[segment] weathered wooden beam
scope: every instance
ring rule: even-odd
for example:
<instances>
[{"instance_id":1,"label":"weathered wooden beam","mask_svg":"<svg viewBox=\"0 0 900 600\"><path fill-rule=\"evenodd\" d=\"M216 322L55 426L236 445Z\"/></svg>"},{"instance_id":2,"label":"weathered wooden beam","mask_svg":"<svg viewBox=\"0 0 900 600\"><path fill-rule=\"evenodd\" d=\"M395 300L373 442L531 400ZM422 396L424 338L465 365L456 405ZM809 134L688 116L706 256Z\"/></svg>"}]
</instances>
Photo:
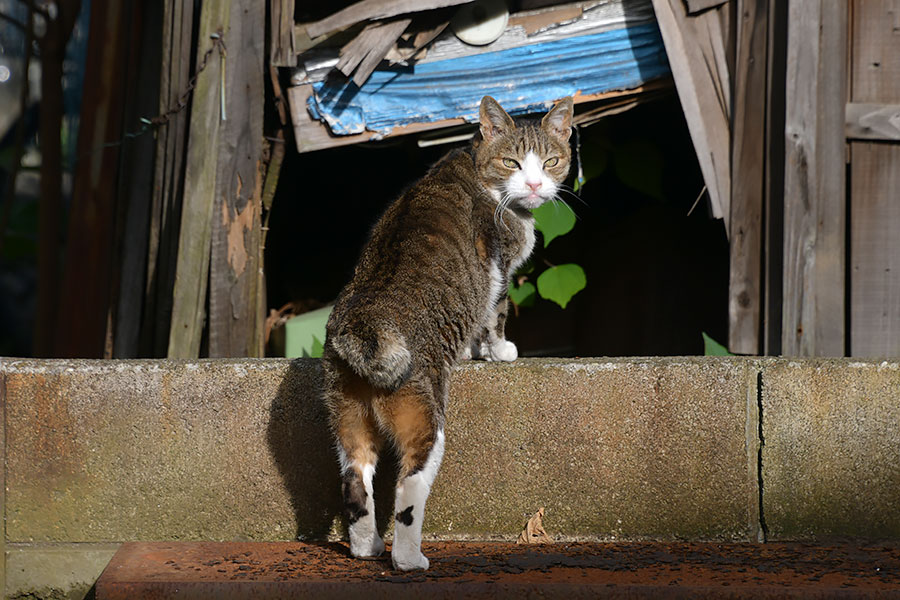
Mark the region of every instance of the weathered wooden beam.
<instances>
[{"instance_id":1,"label":"weathered wooden beam","mask_svg":"<svg viewBox=\"0 0 900 600\"><path fill-rule=\"evenodd\" d=\"M269 0L270 12L270 42L269 61L272 66L287 67L296 66L296 55L294 33L294 14L295 0Z\"/></svg>"},{"instance_id":2,"label":"weathered wooden beam","mask_svg":"<svg viewBox=\"0 0 900 600\"><path fill-rule=\"evenodd\" d=\"M353 71L352 79L357 86L362 86L405 30L411 22L410 18L391 21L370 23L356 39L364 38L366 40L361 44L354 44L355 40L349 44L354 46L353 56L349 57L342 50L338 68L347 76ZM340 67L346 56L349 58L343 68Z\"/></svg>"},{"instance_id":3,"label":"weathered wooden beam","mask_svg":"<svg viewBox=\"0 0 900 600\"><path fill-rule=\"evenodd\" d=\"M737 36L732 143L731 213L730 223L729 346L730 352L742 354L757 354L761 352L760 335L760 312L762 297L762 224L765 180L766 66L768 20L768 0L737 0Z\"/></svg>"},{"instance_id":4,"label":"weathered wooden beam","mask_svg":"<svg viewBox=\"0 0 900 600\"><path fill-rule=\"evenodd\" d=\"M211 229L214 209L220 134L223 127L222 100L222 70L224 66L217 56L211 56L204 70L198 74L193 96L175 282L173 294L173 308L167 354L169 358L198 358L205 318L205 308L209 269ZM232 0L223 0L219 2L204 3L201 12L198 38L200 46L197 53L198 67L214 34L228 30Z\"/></svg>"},{"instance_id":5,"label":"weathered wooden beam","mask_svg":"<svg viewBox=\"0 0 900 600\"><path fill-rule=\"evenodd\" d=\"M310 38L316 38L324 34L350 26L360 22L371 20L384 19L404 14L464 4L473 0L362 0L335 13L323 19L304 25Z\"/></svg>"},{"instance_id":6,"label":"weathered wooden beam","mask_svg":"<svg viewBox=\"0 0 900 600\"><path fill-rule=\"evenodd\" d=\"M786 355L817 356L842 356L845 352L845 154L844 118L847 84L847 4L828 0L793 0L789 5L788 26L785 146L784 267L782 353Z\"/></svg>"},{"instance_id":7,"label":"weathered wooden beam","mask_svg":"<svg viewBox=\"0 0 900 600\"><path fill-rule=\"evenodd\" d=\"M730 0L685 0L687 7L688 14L695 14L711 8L717 8Z\"/></svg>"},{"instance_id":8,"label":"weathered wooden beam","mask_svg":"<svg viewBox=\"0 0 900 600\"><path fill-rule=\"evenodd\" d=\"M262 332L259 327L264 307L259 306L261 221L263 117L265 32L265 5L259 2L233 2L229 28L225 34L226 47L241 49L229 54L226 67L226 92L227 120L221 124L215 186L215 207L212 214L209 305L209 357L262 357Z\"/></svg>"},{"instance_id":9,"label":"weathered wooden beam","mask_svg":"<svg viewBox=\"0 0 900 600\"><path fill-rule=\"evenodd\" d=\"M140 356L163 357L167 354L170 328L181 215L181 200L183 192L188 111L183 109L169 115L168 121L157 129L154 176L150 218L144 308L139 350ZM186 92L190 76L193 25L197 17L192 0L165 0L163 16L163 42L158 113L165 114L179 107L179 97Z\"/></svg>"},{"instance_id":10,"label":"weathered wooden beam","mask_svg":"<svg viewBox=\"0 0 900 600\"><path fill-rule=\"evenodd\" d=\"M852 139L889 141L900 141L900 104L881 104L850 102L846 107L845 131L847 138Z\"/></svg>"},{"instance_id":11,"label":"weathered wooden beam","mask_svg":"<svg viewBox=\"0 0 900 600\"><path fill-rule=\"evenodd\" d=\"M724 219L726 228L730 227L729 204L731 186L730 179L730 77L727 64L726 45L719 12L727 7L707 11L694 16L688 16L683 0L653 0L653 4L683 110L709 195L714 216Z\"/></svg>"}]
</instances>

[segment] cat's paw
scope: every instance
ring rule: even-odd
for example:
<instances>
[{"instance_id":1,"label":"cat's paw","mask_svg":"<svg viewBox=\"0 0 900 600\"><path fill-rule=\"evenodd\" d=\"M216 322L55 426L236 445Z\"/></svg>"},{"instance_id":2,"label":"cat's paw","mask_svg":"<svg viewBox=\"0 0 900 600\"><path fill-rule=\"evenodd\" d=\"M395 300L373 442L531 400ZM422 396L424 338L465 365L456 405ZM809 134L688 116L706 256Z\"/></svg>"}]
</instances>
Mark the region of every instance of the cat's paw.
<instances>
[{"instance_id":1,"label":"cat's paw","mask_svg":"<svg viewBox=\"0 0 900 600\"><path fill-rule=\"evenodd\" d=\"M518 356L517 346L514 343L504 339L501 339L491 345L487 354L491 360L495 360L507 362L515 361Z\"/></svg>"},{"instance_id":2,"label":"cat's paw","mask_svg":"<svg viewBox=\"0 0 900 600\"><path fill-rule=\"evenodd\" d=\"M465 346L460 353L459 360L470 360L473 358L473 354L471 346Z\"/></svg>"},{"instance_id":3,"label":"cat's paw","mask_svg":"<svg viewBox=\"0 0 900 600\"><path fill-rule=\"evenodd\" d=\"M380 536L377 534L367 539L355 539L351 536L350 550L352 555L357 558L364 559L373 559L381 556L385 549L385 545Z\"/></svg>"},{"instance_id":4,"label":"cat's paw","mask_svg":"<svg viewBox=\"0 0 900 600\"><path fill-rule=\"evenodd\" d=\"M399 548L392 551L392 562L395 569L404 571L419 570L427 570L430 564L428 558L423 555L420 550L416 549L410 552L401 552Z\"/></svg>"}]
</instances>

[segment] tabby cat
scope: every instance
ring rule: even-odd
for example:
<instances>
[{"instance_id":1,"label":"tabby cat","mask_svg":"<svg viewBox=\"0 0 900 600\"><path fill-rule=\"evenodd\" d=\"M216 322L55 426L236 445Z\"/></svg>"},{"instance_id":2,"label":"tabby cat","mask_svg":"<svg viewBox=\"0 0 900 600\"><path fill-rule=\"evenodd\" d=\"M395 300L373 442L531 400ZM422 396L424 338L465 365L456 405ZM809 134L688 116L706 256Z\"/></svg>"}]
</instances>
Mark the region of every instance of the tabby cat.
<instances>
[{"instance_id":1,"label":"tabby cat","mask_svg":"<svg viewBox=\"0 0 900 600\"><path fill-rule=\"evenodd\" d=\"M420 549L425 503L443 457L445 412L451 369L460 358L515 361L518 348L504 338L508 283L512 273L531 255L535 237L531 210L554 198L570 167L569 139L573 112L572 98L561 99L540 121L514 121L492 97L484 97L480 106L480 128L470 148L452 150L429 170L425 177L398 198L376 224L350 281L340 294L328 322L323 362L325 399L339 455L344 506L348 520L351 553L357 557L376 557L386 548L376 529L372 480L380 450L386 440L396 450L401 464L395 494L395 526L391 557L396 570L428 569L429 562Z\"/></svg>"}]
</instances>

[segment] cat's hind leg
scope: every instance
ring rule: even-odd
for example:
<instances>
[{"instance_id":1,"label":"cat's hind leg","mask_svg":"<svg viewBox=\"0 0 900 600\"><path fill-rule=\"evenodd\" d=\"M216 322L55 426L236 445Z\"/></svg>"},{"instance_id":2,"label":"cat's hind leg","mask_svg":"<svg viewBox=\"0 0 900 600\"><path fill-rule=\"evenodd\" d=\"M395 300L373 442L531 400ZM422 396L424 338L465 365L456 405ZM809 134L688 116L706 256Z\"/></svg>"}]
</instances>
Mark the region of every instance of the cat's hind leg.
<instances>
[{"instance_id":1,"label":"cat's hind leg","mask_svg":"<svg viewBox=\"0 0 900 600\"><path fill-rule=\"evenodd\" d=\"M408 386L392 395L379 414L391 434L400 458L400 467L395 496L395 516L392 561L395 568L401 570L427 569L430 563L421 551L422 529L426 502L443 457L444 445L443 428L436 414L434 402L430 394L416 391L414 386Z\"/></svg>"},{"instance_id":2,"label":"cat's hind leg","mask_svg":"<svg viewBox=\"0 0 900 600\"><path fill-rule=\"evenodd\" d=\"M370 403L361 398L346 398L336 406L333 417L341 469L343 503L347 518L351 555L362 558L377 557L383 553L385 546L377 531L372 483L378 456L380 438Z\"/></svg>"}]
</instances>

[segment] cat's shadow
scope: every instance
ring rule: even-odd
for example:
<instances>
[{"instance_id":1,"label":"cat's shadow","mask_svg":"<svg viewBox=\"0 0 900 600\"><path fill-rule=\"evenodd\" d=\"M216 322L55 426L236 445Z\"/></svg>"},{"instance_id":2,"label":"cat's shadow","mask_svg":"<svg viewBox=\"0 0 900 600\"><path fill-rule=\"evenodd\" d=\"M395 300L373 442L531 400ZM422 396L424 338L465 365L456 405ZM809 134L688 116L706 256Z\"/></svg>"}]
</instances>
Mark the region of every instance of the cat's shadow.
<instances>
[{"instance_id":1,"label":"cat's shadow","mask_svg":"<svg viewBox=\"0 0 900 600\"><path fill-rule=\"evenodd\" d=\"M340 523L338 533L346 539L346 522L343 516L339 468L333 440L327 424L327 412L322 399L320 361L316 359L296 359L291 362L271 404L267 435L268 446L291 502L295 520L297 539L324 542L329 536L337 517ZM391 452L383 453L373 484L376 506L376 518L379 532L383 535L391 521L397 462Z\"/></svg>"}]
</instances>

